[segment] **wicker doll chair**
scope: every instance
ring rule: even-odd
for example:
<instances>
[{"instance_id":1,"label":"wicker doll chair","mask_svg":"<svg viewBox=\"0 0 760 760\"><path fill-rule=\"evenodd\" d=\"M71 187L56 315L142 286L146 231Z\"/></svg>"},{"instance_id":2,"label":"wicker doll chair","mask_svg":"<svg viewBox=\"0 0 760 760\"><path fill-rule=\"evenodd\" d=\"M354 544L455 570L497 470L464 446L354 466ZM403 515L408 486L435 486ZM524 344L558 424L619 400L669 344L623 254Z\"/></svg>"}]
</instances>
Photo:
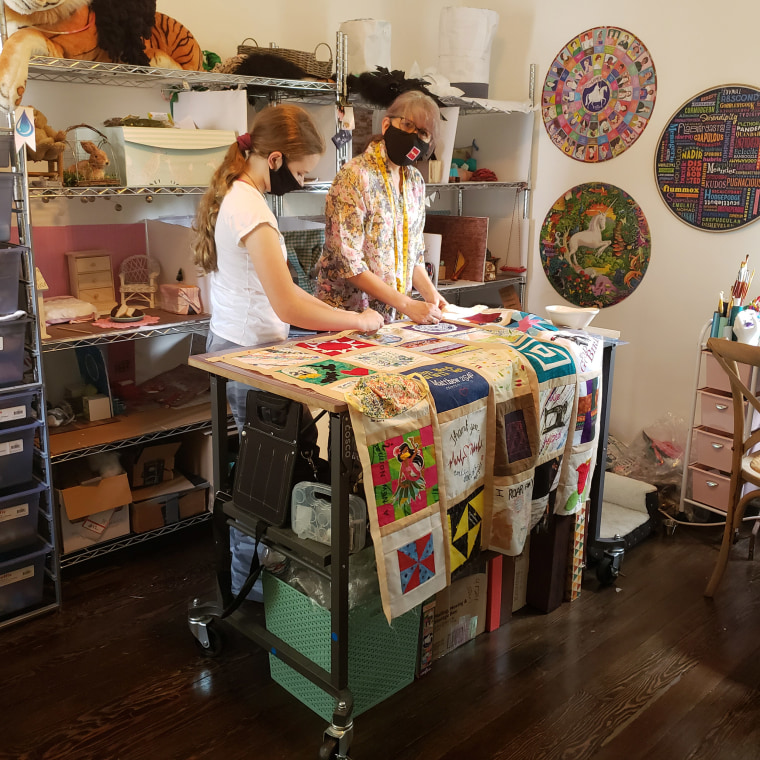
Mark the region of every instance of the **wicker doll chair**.
<instances>
[{"instance_id":1,"label":"wicker doll chair","mask_svg":"<svg viewBox=\"0 0 760 760\"><path fill-rule=\"evenodd\" d=\"M119 273L120 283L121 306L125 306L132 301L136 301L142 304L146 304L151 308L155 308L156 294L159 288L158 279L160 272L160 266L156 260L144 255L135 255L127 258L122 262Z\"/></svg>"}]
</instances>

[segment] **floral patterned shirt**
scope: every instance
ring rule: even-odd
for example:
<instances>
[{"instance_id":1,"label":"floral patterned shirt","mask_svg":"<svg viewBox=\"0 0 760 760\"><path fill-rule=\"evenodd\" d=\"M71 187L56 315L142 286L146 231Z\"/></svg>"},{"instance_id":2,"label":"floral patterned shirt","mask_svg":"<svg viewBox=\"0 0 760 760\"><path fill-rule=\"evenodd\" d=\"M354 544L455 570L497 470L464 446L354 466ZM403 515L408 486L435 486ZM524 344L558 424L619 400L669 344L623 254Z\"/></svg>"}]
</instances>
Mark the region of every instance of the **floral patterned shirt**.
<instances>
[{"instance_id":1,"label":"floral patterned shirt","mask_svg":"<svg viewBox=\"0 0 760 760\"><path fill-rule=\"evenodd\" d=\"M424 244L423 233L425 218L424 181L416 167L401 167L405 187L408 240L405 272L403 250L404 232L403 195L391 180L393 201L389 198L388 187L381 167L383 163L389 179L390 174L384 142L380 141L370 145L365 152L344 165L334 179L326 201L326 220L324 252L317 265L317 297L331 305L358 312L372 307L389 322L396 318L396 310L387 304L378 301L349 282L350 278L367 271L372 272L392 288L397 289L397 278L403 285L406 295L411 292L414 267L424 263Z\"/></svg>"}]
</instances>

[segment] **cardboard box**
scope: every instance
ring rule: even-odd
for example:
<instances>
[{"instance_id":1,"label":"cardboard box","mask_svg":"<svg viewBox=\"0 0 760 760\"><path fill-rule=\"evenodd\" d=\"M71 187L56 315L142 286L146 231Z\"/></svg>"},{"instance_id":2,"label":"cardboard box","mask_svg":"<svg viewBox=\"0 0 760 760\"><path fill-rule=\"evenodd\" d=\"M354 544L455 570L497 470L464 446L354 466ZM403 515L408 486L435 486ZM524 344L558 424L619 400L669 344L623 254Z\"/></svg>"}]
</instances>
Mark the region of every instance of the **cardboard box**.
<instances>
[{"instance_id":1,"label":"cardboard box","mask_svg":"<svg viewBox=\"0 0 760 760\"><path fill-rule=\"evenodd\" d=\"M125 505L90 515L82 519L74 521L69 519L62 504L60 510L60 518L61 534L63 542L63 553L67 554L126 535L130 534L129 505Z\"/></svg>"},{"instance_id":2,"label":"cardboard box","mask_svg":"<svg viewBox=\"0 0 760 760\"><path fill-rule=\"evenodd\" d=\"M84 462L76 462L62 470L57 480L57 490L58 500L70 521L75 521L97 513L127 505L132 501L132 494L126 473L105 477L101 477L91 471Z\"/></svg>"},{"instance_id":3,"label":"cardboard box","mask_svg":"<svg viewBox=\"0 0 760 760\"><path fill-rule=\"evenodd\" d=\"M514 562L514 574L512 604L512 612L519 610L527 604L527 585L529 565L530 545L530 534L528 534L525 545L521 554L513 558Z\"/></svg>"},{"instance_id":4,"label":"cardboard box","mask_svg":"<svg viewBox=\"0 0 760 760\"><path fill-rule=\"evenodd\" d=\"M83 396L82 400L83 414L86 419L90 421L96 421L105 419L109 419L112 415L111 404L111 399L106 394L98 394L91 396Z\"/></svg>"},{"instance_id":5,"label":"cardboard box","mask_svg":"<svg viewBox=\"0 0 760 760\"><path fill-rule=\"evenodd\" d=\"M201 301L200 290L197 286L174 284L160 284L159 289L158 308L171 313L184 315L189 314L199 314L203 312Z\"/></svg>"},{"instance_id":6,"label":"cardboard box","mask_svg":"<svg viewBox=\"0 0 760 760\"><path fill-rule=\"evenodd\" d=\"M172 480L175 476L175 456L181 446L181 442L176 442L143 447L130 469L132 488L141 488L155 486L161 483Z\"/></svg>"},{"instance_id":7,"label":"cardboard box","mask_svg":"<svg viewBox=\"0 0 760 760\"><path fill-rule=\"evenodd\" d=\"M193 476L188 477L180 476L168 482L152 487L134 490L133 495L134 500L130 507L132 530L136 533L142 533L176 523L180 520L202 513L207 510L209 485L200 478Z\"/></svg>"},{"instance_id":8,"label":"cardboard box","mask_svg":"<svg viewBox=\"0 0 760 760\"><path fill-rule=\"evenodd\" d=\"M202 130L138 127L112 127L106 129L120 177L126 186L206 186L231 145L236 139L235 132L227 130Z\"/></svg>"},{"instance_id":9,"label":"cardboard box","mask_svg":"<svg viewBox=\"0 0 760 760\"><path fill-rule=\"evenodd\" d=\"M449 653L462 644L474 638L485 631L487 598L487 573L482 572L469 575L452 582L450 586L437 593L435 599L434 629L433 636L433 659L437 659Z\"/></svg>"}]
</instances>

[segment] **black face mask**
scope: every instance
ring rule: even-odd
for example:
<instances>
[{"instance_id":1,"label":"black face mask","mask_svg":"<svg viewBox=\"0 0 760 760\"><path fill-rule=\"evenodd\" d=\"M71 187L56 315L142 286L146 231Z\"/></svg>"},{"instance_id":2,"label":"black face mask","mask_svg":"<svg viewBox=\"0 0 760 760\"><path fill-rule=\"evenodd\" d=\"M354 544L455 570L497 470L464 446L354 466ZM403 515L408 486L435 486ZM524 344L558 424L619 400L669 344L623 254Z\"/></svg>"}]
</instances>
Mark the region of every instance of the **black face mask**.
<instances>
[{"instance_id":1,"label":"black face mask","mask_svg":"<svg viewBox=\"0 0 760 760\"><path fill-rule=\"evenodd\" d=\"M390 124L384 134L386 150L389 159L398 166L408 166L425 156L429 148L428 144L421 140L416 133L408 133Z\"/></svg>"},{"instance_id":2,"label":"black face mask","mask_svg":"<svg viewBox=\"0 0 760 760\"><path fill-rule=\"evenodd\" d=\"M302 189L301 185L287 167L287 163L284 154L282 157L282 164L280 168L276 170L270 169L269 173L270 177L270 193L280 196L293 191Z\"/></svg>"}]
</instances>

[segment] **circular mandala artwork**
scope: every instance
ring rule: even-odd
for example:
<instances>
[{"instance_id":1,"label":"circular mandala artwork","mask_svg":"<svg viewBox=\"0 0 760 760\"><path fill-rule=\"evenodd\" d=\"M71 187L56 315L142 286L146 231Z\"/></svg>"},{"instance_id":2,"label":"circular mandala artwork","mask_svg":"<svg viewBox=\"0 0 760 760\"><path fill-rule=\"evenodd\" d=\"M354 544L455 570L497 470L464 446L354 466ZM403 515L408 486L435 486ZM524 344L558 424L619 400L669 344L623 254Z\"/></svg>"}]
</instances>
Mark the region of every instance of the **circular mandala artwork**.
<instances>
[{"instance_id":1,"label":"circular mandala artwork","mask_svg":"<svg viewBox=\"0 0 760 760\"><path fill-rule=\"evenodd\" d=\"M620 302L632 293L641 282L649 264L651 244L649 226L641 208L629 194L614 185L596 182L578 185L569 190L554 203L543 223L540 239L541 258L544 270L554 289L570 303L583 307L607 307Z\"/></svg>"},{"instance_id":2,"label":"circular mandala artwork","mask_svg":"<svg viewBox=\"0 0 760 760\"><path fill-rule=\"evenodd\" d=\"M655 162L656 181L663 200L671 211L685 223L707 231L726 232L753 222L760 214L760 90L747 86L732 85L716 88L703 92L681 107L664 129L659 141Z\"/></svg>"},{"instance_id":3,"label":"circular mandala artwork","mask_svg":"<svg viewBox=\"0 0 760 760\"><path fill-rule=\"evenodd\" d=\"M597 27L584 32L568 43L553 62L545 79L542 98L542 112L544 124L551 139L565 154L577 160L591 163L605 161L618 155L635 142L646 126L653 111L656 93L656 76L651 56L640 40L628 31L614 27Z\"/></svg>"}]
</instances>

